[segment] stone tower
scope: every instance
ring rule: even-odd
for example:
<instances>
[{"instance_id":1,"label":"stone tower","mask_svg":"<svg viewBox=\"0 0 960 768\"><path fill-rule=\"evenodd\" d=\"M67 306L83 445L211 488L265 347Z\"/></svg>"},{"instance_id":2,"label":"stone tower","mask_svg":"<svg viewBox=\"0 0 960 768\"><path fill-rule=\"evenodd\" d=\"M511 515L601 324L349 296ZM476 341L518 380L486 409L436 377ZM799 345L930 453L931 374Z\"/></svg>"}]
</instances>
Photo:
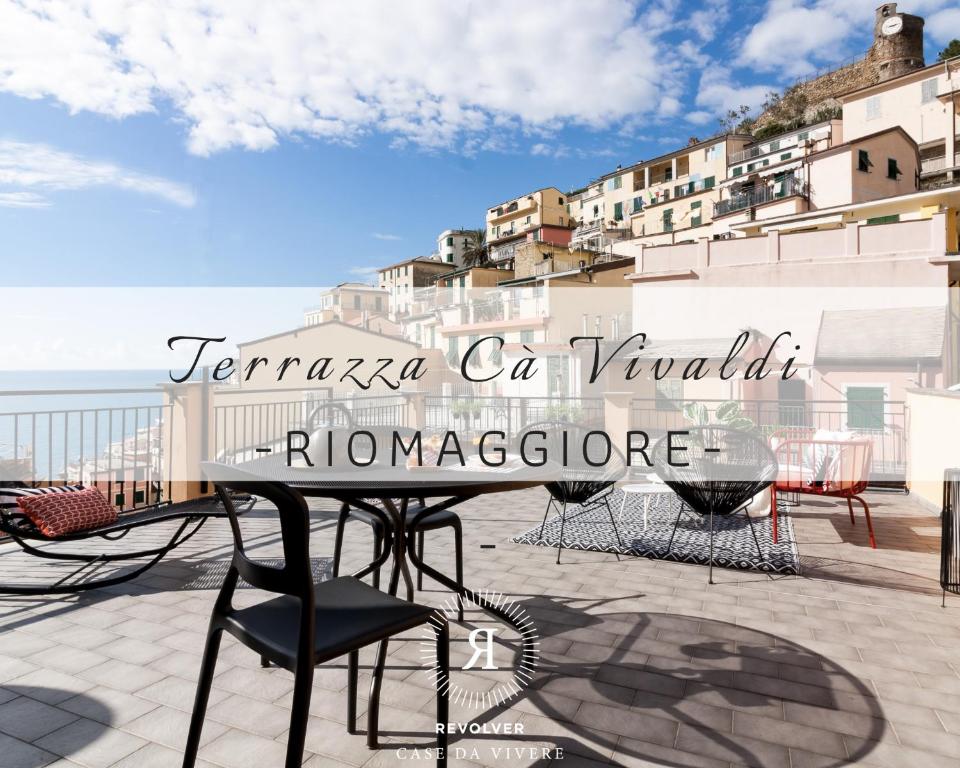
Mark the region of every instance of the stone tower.
<instances>
[{"instance_id":1,"label":"stone tower","mask_svg":"<svg viewBox=\"0 0 960 768\"><path fill-rule=\"evenodd\" d=\"M868 58L874 69L876 82L882 82L920 68L924 67L923 38L924 19L920 17L904 13L897 13L897 3L885 3L876 9L874 27L874 41Z\"/></svg>"}]
</instances>

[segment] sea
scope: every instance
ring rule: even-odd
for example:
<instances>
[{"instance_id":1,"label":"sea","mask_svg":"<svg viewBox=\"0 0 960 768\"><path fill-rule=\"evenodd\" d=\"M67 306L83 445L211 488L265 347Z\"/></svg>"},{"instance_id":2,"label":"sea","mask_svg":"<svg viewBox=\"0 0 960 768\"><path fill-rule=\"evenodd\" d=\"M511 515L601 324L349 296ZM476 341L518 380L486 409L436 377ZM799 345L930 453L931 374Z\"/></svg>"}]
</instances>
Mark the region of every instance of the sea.
<instances>
[{"instance_id":1,"label":"sea","mask_svg":"<svg viewBox=\"0 0 960 768\"><path fill-rule=\"evenodd\" d=\"M168 370L37 370L33 371L0 371L0 475L3 460L27 459L33 462L32 471L49 478L63 477L67 467L100 456L111 446L140 434L145 435L150 428L157 429L163 413L163 393L159 385L170 382ZM144 390L131 393L104 392L116 389Z\"/></svg>"}]
</instances>

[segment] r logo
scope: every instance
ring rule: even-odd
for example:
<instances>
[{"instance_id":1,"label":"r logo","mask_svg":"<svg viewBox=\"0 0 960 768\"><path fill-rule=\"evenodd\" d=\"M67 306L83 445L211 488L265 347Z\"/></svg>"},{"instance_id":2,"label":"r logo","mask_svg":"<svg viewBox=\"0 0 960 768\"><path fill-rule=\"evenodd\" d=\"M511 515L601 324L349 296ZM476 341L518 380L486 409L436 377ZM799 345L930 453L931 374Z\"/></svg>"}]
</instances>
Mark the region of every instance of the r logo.
<instances>
[{"instance_id":1,"label":"r logo","mask_svg":"<svg viewBox=\"0 0 960 768\"><path fill-rule=\"evenodd\" d=\"M446 600L424 628L421 643L423 669L434 685L447 687L450 701L469 708L486 709L491 706L501 706L522 692L532 679L539 655L539 638L537 630L525 609L500 593L485 590L478 593L467 591L463 598L466 622L458 622L458 606L453 597ZM451 650L456 652L456 661L447 674L441 673L436 653L436 633L444 624L449 628ZM510 622L497 616L509 616ZM498 615L492 613L487 609L495 609ZM462 667L462 660L470 657Z\"/></svg>"},{"instance_id":2,"label":"r logo","mask_svg":"<svg viewBox=\"0 0 960 768\"><path fill-rule=\"evenodd\" d=\"M500 669L493 662L493 641L494 629L482 628L472 629L467 640L474 651L473 656L467 664L461 668L467 670L473 668L482 655L486 655L486 660L481 668L485 670L495 670ZM485 638L485 646L481 646L478 642L478 639L482 634Z\"/></svg>"}]
</instances>

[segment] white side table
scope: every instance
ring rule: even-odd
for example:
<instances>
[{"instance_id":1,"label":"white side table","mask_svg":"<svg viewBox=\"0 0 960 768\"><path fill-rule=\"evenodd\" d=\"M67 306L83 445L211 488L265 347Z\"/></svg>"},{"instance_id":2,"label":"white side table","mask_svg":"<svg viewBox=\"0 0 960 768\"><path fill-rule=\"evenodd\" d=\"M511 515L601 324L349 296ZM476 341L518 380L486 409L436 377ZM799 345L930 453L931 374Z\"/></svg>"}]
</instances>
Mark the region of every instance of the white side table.
<instances>
[{"instance_id":1,"label":"white side table","mask_svg":"<svg viewBox=\"0 0 960 768\"><path fill-rule=\"evenodd\" d=\"M665 493L670 489L663 483L648 482L648 483L627 484L621 487L623 494L619 517L622 521L622 517L625 507L626 500L628 494L641 494L643 497L643 530L646 531L648 526L648 516L651 496L657 494Z\"/></svg>"}]
</instances>

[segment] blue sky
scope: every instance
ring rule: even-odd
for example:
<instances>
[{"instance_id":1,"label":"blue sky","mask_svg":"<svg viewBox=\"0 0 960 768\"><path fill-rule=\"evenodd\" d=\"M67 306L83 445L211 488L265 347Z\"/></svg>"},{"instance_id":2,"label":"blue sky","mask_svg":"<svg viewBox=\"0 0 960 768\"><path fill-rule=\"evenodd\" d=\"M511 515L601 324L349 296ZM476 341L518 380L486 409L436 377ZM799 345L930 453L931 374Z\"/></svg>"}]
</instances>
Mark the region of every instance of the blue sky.
<instances>
[{"instance_id":1,"label":"blue sky","mask_svg":"<svg viewBox=\"0 0 960 768\"><path fill-rule=\"evenodd\" d=\"M328 6L288 4L269 14L242 3L185 5L173 15L157 0L103 6L98 2L0 2L0 255L6 285L324 285L369 277L370 268L432 251L437 233L446 227L480 227L487 206L541 186L575 187L616 166L655 156L717 130L717 115L737 103L758 104L765 91L864 51L870 44L874 2L777 0L747 3L597 0L596 6L565 0L523 6L496 3L353 3ZM918 0L899 7L927 17L927 61L960 31L960 10L941 0Z\"/></svg>"}]
</instances>

